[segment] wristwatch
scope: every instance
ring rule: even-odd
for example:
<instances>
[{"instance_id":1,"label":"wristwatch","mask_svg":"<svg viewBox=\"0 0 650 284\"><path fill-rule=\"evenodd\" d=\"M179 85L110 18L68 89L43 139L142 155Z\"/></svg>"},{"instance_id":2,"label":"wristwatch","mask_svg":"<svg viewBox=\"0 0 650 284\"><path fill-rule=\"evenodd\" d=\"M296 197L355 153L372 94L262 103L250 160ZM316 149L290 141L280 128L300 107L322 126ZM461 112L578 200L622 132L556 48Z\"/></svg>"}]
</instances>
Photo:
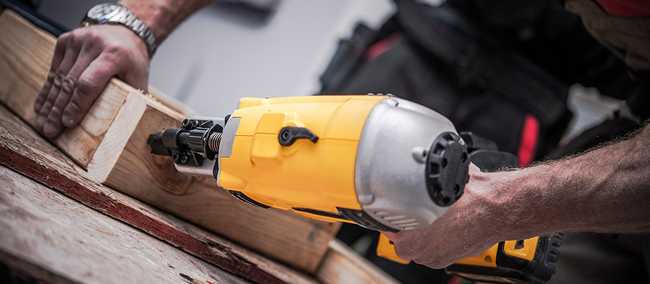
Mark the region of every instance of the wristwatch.
<instances>
[{"instance_id":1,"label":"wristwatch","mask_svg":"<svg viewBox=\"0 0 650 284\"><path fill-rule=\"evenodd\" d=\"M156 40L155 36L148 26L126 7L122 5L113 3L104 3L95 6L88 11L85 17L82 21L82 25L95 25L106 24L121 25L128 28L144 41L148 49L149 57L152 57L157 48Z\"/></svg>"}]
</instances>

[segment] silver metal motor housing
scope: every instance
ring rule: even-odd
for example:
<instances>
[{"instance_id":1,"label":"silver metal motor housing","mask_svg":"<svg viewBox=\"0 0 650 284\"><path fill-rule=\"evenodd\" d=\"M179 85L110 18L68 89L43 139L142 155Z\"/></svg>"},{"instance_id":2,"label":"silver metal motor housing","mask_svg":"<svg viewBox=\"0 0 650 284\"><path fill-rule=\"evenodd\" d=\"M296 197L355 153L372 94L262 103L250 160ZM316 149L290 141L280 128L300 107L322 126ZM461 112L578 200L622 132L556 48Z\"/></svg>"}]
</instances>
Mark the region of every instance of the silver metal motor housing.
<instances>
[{"instance_id":1,"label":"silver metal motor housing","mask_svg":"<svg viewBox=\"0 0 650 284\"><path fill-rule=\"evenodd\" d=\"M409 230L428 225L444 213L448 208L434 204L428 192L425 177L426 160L430 146L441 133L448 132L458 133L448 119L427 107L405 100L393 97L389 97L376 105L370 113L364 126L357 152L355 171L355 186L358 200L364 212L380 223L397 230Z\"/></svg>"}]
</instances>

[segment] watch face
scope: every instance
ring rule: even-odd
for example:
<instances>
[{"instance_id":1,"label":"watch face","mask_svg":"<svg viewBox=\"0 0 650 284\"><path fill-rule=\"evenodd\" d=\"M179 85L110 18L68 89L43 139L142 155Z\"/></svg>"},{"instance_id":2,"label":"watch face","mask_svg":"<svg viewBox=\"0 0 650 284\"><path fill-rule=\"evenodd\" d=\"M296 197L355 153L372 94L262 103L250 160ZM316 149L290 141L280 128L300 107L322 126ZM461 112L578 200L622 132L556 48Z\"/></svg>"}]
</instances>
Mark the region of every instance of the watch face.
<instances>
[{"instance_id":1,"label":"watch face","mask_svg":"<svg viewBox=\"0 0 650 284\"><path fill-rule=\"evenodd\" d=\"M107 20L111 17L116 13L117 13L121 6L114 4L108 3L104 3L106 4L101 4L94 7L89 10L87 14L87 17L98 22L102 22Z\"/></svg>"}]
</instances>

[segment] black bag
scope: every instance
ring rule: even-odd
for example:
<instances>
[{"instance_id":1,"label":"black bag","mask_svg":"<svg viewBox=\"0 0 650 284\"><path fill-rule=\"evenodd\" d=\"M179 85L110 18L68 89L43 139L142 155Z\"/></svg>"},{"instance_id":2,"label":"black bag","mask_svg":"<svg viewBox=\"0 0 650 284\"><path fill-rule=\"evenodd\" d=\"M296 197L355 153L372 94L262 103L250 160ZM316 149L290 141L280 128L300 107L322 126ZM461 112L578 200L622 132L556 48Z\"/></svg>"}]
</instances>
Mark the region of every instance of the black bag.
<instances>
[{"instance_id":1,"label":"black bag","mask_svg":"<svg viewBox=\"0 0 650 284\"><path fill-rule=\"evenodd\" d=\"M321 77L322 93L388 93L423 104L448 117L460 131L470 131L496 142L500 149L519 155L520 165L526 165L536 157L541 157L556 145L566 128L571 116L566 104L568 87L500 41L492 39L487 32L479 31L469 19L449 6L433 7L410 1L396 1L398 11L377 32L359 23L355 29L352 37L341 41L337 52Z\"/></svg>"},{"instance_id":2,"label":"black bag","mask_svg":"<svg viewBox=\"0 0 650 284\"><path fill-rule=\"evenodd\" d=\"M448 0L442 7L433 7L407 0L396 0L397 12L376 31L358 23L351 37L340 41L338 49L320 79L323 94L360 93L388 93L423 104L450 118L459 131L470 131L496 142L500 149L518 155L520 165L524 166L534 160L549 156L554 158L585 149L607 139L621 135L638 126L620 117L603 126L587 131L583 137L558 150L557 145L563 135L572 116L567 107L568 86L579 83L587 87L596 87L604 94L619 98L630 98L630 109L642 119L647 119L650 108L647 84L644 89L627 77L625 65L588 34L578 17L565 11L559 2L544 0L504 0L497 2L477 0ZM442 271L425 268L413 263L405 266L396 264L376 256L371 248L364 256L403 283L417 283L446 282L447 277ZM376 242L376 234L360 227L344 224L337 237L348 244L361 243L364 238ZM644 109L647 115L639 114Z\"/></svg>"}]
</instances>

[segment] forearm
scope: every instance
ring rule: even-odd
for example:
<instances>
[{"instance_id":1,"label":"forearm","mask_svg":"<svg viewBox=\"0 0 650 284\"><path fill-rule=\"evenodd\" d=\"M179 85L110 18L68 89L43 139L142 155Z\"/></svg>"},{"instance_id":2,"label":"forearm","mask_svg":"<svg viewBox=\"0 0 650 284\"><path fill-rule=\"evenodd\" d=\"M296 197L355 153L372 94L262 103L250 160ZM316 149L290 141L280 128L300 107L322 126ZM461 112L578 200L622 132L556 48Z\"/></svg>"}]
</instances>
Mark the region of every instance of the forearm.
<instances>
[{"instance_id":1,"label":"forearm","mask_svg":"<svg viewBox=\"0 0 650 284\"><path fill-rule=\"evenodd\" d=\"M157 42L159 44L164 41L171 32L185 19L193 13L212 2L208 0L151 0L147 1L137 0L122 0L119 2L127 7L139 18L146 23L156 36Z\"/></svg>"},{"instance_id":2,"label":"forearm","mask_svg":"<svg viewBox=\"0 0 650 284\"><path fill-rule=\"evenodd\" d=\"M495 197L500 205L511 211L504 211L510 218L509 222L513 228L512 239L536 234L559 231L622 232L650 232L650 126L646 126L640 131L629 138L588 152L583 154L517 171L498 174L491 174L496 185Z\"/></svg>"}]
</instances>

